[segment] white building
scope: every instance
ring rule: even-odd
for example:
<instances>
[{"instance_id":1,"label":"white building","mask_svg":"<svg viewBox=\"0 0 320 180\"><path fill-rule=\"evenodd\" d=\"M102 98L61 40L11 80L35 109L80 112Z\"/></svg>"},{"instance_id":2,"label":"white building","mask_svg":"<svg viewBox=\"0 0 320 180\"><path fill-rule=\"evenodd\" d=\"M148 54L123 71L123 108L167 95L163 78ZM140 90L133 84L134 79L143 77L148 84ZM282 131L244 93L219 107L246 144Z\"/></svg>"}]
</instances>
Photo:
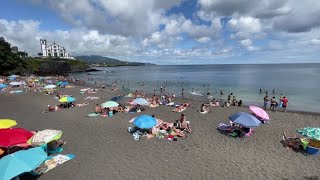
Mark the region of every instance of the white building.
<instances>
[{"instance_id":1,"label":"white building","mask_svg":"<svg viewBox=\"0 0 320 180\"><path fill-rule=\"evenodd\" d=\"M47 45L47 41L44 39L40 39L41 51L43 59L44 58L48 58L52 57L55 58L70 59L74 59L74 58L70 56L71 55L67 53L64 47L59 45L55 43L51 44L52 45Z\"/></svg>"}]
</instances>

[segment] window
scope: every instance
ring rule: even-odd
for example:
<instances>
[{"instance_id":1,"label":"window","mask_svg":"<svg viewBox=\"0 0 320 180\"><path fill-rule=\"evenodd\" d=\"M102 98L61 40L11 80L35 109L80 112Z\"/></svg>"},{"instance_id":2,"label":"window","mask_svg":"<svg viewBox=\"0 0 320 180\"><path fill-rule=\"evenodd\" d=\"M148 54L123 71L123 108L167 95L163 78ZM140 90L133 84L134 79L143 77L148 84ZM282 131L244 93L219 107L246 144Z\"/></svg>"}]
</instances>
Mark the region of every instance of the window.
<instances>
[{"instance_id":1,"label":"window","mask_svg":"<svg viewBox=\"0 0 320 180\"><path fill-rule=\"evenodd\" d=\"M63 54L61 52L60 56L63 57Z\"/></svg>"},{"instance_id":2,"label":"window","mask_svg":"<svg viewBox=\"0 0 320 180\"><path fill-rule=\"evenodd\" d=\"M53 46L53 48L56 48L56 46Z\"/></svg>"}]
</instances>

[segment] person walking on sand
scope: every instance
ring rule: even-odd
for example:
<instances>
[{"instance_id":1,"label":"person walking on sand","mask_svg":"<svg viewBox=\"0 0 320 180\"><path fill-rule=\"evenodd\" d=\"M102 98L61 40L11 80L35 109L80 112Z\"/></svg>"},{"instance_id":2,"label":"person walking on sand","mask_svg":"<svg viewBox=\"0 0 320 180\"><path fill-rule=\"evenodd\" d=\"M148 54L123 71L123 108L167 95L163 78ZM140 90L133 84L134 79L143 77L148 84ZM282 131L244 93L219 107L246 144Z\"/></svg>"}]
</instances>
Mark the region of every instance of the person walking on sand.
<instances>
[{"instance_id":1,"label":"person walking on sand","mask_svg":"<svg viewBox=\"0 0 320 180\"><path fill-rule=\"evenodd\" d=\"M288 103L288 99L284 96L282 100L282 104L283 112L286 112L286 110Z\"/></svg>"},{"instance_id":2,"label":"person walking on sand","mask_svg":"<svg viewBox=\"0 0 320 180\"><path fill-rule=\"evenodd\" d=\"M264 102L263 109L266 110L267 108L267 106L269 99L267 94L264 98Z\"/></svg>"}]
</instances>

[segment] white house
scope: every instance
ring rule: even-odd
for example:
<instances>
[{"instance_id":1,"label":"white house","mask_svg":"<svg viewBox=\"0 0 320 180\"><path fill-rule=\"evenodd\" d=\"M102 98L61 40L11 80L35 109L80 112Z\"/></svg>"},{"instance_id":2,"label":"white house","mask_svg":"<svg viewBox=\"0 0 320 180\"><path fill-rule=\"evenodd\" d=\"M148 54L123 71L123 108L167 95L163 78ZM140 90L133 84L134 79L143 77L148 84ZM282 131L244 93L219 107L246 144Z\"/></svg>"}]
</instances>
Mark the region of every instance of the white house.
<instances>
[{"instance_id":1,"label":"white house","mask_svg":"<svg viewBox=\"0 0 320 180\"><path fill-rule=\"evenodd\" d=\"M47 45L47 41L44 39L40 39L41 51L43 59L44 58L48 58L52 57L55 58L70 59L74 59L74 58L70 56L71 55L67 53L64 47L59 45L55 43L51 44L52 45Z\"/></svg>"}]
</instances>

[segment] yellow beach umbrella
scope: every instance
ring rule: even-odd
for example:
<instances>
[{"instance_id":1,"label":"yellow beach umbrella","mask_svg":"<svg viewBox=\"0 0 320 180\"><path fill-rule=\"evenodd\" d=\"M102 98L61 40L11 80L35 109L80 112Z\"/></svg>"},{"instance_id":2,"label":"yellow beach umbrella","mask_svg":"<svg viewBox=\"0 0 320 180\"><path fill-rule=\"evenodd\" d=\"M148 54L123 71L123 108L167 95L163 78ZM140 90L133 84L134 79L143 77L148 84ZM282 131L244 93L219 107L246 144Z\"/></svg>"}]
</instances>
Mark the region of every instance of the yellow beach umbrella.
<instances>
[{"instance_id":1,"label":"yellow beach umbrella","mask_svg":"<svg viewBox=\"0 0 320 180\"><path fill-rule=\"evenodd\" d=\"M15 120L7 119L0 119L0 129L4 129L12 127L16 125L17 125L17 124Z\"/></svg>"}]
</instances>

